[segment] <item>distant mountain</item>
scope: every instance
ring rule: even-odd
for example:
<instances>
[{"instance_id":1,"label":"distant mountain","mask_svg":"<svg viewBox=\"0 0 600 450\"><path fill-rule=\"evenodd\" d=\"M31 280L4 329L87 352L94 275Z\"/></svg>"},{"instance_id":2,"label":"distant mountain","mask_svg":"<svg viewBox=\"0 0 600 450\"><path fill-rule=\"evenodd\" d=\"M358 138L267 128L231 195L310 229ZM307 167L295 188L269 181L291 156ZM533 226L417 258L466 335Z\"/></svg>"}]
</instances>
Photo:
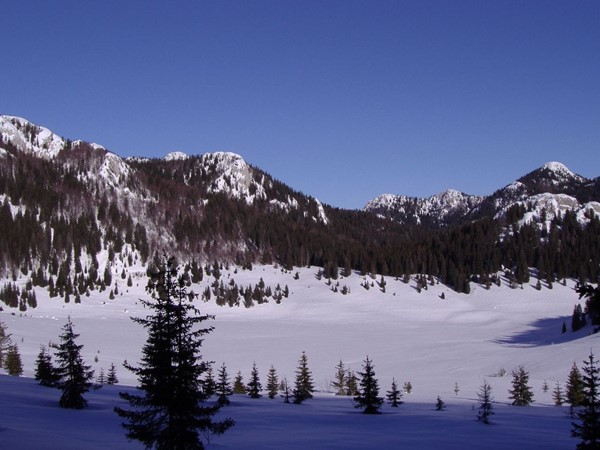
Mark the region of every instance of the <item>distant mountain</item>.
<instances>
[{"instance_id":1,"label":"distant mountain","mask_svg":"<svg viewBox=\"0 0 600 450\"><path fill-rule=\"evenodd\" d=\"M458 223L472 211L481 204L483 197L468 195L455 190L447 190L439 194L424 199L399 195L384 194L372 200L365 206L364 210L378 215L382 217L389 218L403 224L420 225L432 228L444 227Z\"/></svg>"},{"instance_id":2,"label":"distant mountain","mask_svg":"<svg viewBox=\"0 0 600 450\"><path fill-rule=\"evenodd\" d=\"M448 190L442 193L425 199L388 194L382 195L367 203L363 210L376 214L380 217L390 219L402 224L416 224L432 228L442 228L488 217L503 220L512 207L522 205L528 213L528 221L547 221L568 210L573 210L583 218L590 209L600 216L600 178L588 179L574 173L561 163L550 162L520 178L516 181L496 191L488 196L472 196L452 190Z\"/></svg>"}]
</instances>

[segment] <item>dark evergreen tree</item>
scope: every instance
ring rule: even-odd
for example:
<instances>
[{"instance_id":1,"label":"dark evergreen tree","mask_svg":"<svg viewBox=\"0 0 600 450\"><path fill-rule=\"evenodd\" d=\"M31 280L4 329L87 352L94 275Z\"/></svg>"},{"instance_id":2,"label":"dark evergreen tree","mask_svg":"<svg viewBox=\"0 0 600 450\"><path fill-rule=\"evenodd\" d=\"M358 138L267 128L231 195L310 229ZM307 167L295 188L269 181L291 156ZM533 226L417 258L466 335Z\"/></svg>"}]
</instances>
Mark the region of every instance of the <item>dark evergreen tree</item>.
<instances>
[{"instance_id":1,"label":"dark evergreen tree","mask_svg":"<svg viewBox=\"0 0 600 450\"><path fill-rule=\"evenodd\" d=\"M557 381L554 389L552 393L552 396L555 406L562 406L563 402L564 402L564 398L561 386L559 382Z\"/></svg>"},{"instance_id":2,"label":"dark evergreen tree","mask_svg":"<svg viewBox=\"0 0 600 450\"><path fill-rule=\"evenodd\" d=\"M216 387L216 383L214 379L212 365L209 363L207 363L206 374L203 381L203 386L204 392L208 398L215 394Z\"/></svg>"},{"instance_id":3,"label":"dark evergreen tree","mask_svg":"<svg viewBox=\"0 0 600 450\"><path fill-rule=\"evenodd\" d=\"M101 368L96 380L97 384L101 386L102 385L106 384L106 375L103 368Z\"/></svg>"},{"instance_id":4,"label":"dark evergreen tree","mask_svg":"<svg viewBox=\"0 0 600 450\"><path fill-rule=\"evenodd\" d=\"M583 376L584 393L583 408L577 414L580 423L572 423L572 436L581 439L577 446L577 450L593 450L600 449L600 368L591 351L588 360L584 361Z\"/></svg>"},{"instance_id":5,"label":"dark evergreen tree","mask_svg":"<svg viewBox=\"0 0 600 450\"><path fill-rule=\"evenodd\" d=\"M60 378L53 364L51 355L45 346L41 346L40 351L37 357L36 361L35 378L39 383L41 385L50 387L54 387Z\"/></svg>"},{"instance_id":6,"label":"dark evergreen tree","mask_svg":"<svg viewBox=\"0 0 600 450\"><path fill-rule=\"evenodd\" d=\"M106 383L110 385L118 384L119 382L117 375L116 368L114 363L111 363L111 365L108 371L106 379Z\"/></svg>"},{"instance_id":7,"label":"dark evergreen tree","mask_svg":"<svg viewBox=\"0 0 600 450\"><path fill-rule=\"evenodd\" d=\"M233 391L234 394L245 394L246 392L246 387L243 381L242 373L239 370L234 380Z\"/></svg>"},{"instance_id":8,"label":"dark evergreen tree","mask_svg":"<svg viewBox=\"0 0 600 450\"><path fill-rule=\"evenodd\" d=\"M273 399L276 397L279 390L279 383L277 374L276 370L272 364L268 373L267 379L267 383L266 387L269 399Z\"/></svg>"},{"instance_id":9,"label":"dark evergreen tree","mask_svg":"<svg viewBox=\"0 0 600 450\"><path fill-rule=\"evenodd\" d=\"M403 394L399 389L395 378L393 378L390 391L386 391L386 397L391 407L397 407L404 402L402 400Z\"/></svg>"},{"instance_id":10,"label":"dark evergreen tree","mask_svg":"<svg viewBox=\"0 0 600 450\"><path fill-rule=\"evenodd\" d=\"M585 307L586 311L590 318L593 325L600 325L600 287L595 287L589 284L584 285L578 285L576 289L577 293L579 294L579 298L586 298L586 302Z\"/></svg>"},{"instance_id":11,"label":"dark evergreen tree","mask_svg":"<svg viewBox=\"0 0 600 450\"><path fill-rule=\"evenodd\" d=\"M255 363L253 363L249 382L246 389L249 397L256 399L262 396L260 393L262 389L262 385L259 378L259 373Z\"/></svg>"},{"instance_id":12,"label":"dark evergreen tree","mask_svg":"<svg viewBox=\"0 0 600 450\"><path fill-rule=\"evenodd\" d=\"M334 377L334 381L331 384L334 390L335 395L347 395L346 379L347 377L345 368L342 360L341 359L336 367L336 372Z\"/></svg>"},{"instance_id":13,"label":"dark evergreen tree","mask_svg":"<svg viewBox=\"0 0 600 450\"><path fill-rule=\"evenodd\" d=\"M21 357L18 348L16 344L12 344L7 351L4 363L4 367L8 375L15 376L21 376L23 373L23 367Z\"/></svg>"},{"instance_id":14,"label":"dark evergreen tree","mask_svg":"<svg viewBox=\"0 0 600 450\"><path fill-rule=\"evenodd\" d=\"M443 411L445 408L445 404L442 400L440 396L437 396L436 406L436 410L439 411Z\"/></svg>"},{"instance_id":15,"label":"dark evergreen tree","mask_svg":"<svg viewBox=\"0 0 600 450\"><path fill-rule=\"evenodd\" d=\"M378 414L382 404L383 404L383 398L379 396L379 391L378 380L375 378L375 374L373 366L367 355L367 357L363 365L363 372L359 372L360 378L360 389L358 395L354 397L355 408L363 408L363 414Z\"/></svg>"},{"instance_id":16,"label":"dark evergreen tree","mask_svg":"<svg viewBox=\"0 0 600 450\"><path fill-rule=\"evenodd\" d=\"M346 380L346 394L344 395L350 396L354 396L358 395L358 380L354 371L348 371Z\"/></svg>"},{"instance_id":17,"label":"dark evergreen tree","mask_svg":"<svg viewBox=\"0 0 600 450\"><path fill-rule=\"evenodd\" d=\"M306 353L302 352L299 362L299 365L296 371L295 385L292 394L293 395L295 404L300 404L306 400L313 397L312 393L314 389L314 385L312 379L312 374L308 367L308 363Z\"/></svg>"},{"instance_id":18,"label":"dark evergreen tree","mask_svg":"<svg viewBox=\"0 0 600 450\"><path fill-rule=\"evenodd\" d=\"M509 392L509 399L513 400L511 405L518 406L529 406L533 401L533 393L530 386L528 385L529 377L529 373L524 368L524 366L519 366L518 370L513 370L512 374L513 378L512 383L512 388Z\"/></svg>"},{"instance_id":19,"label":"dark evergreen tree","mask_svg":"<svg viewBox=\"0 0 600 450\"><path fill-rule=\"evenodd\" d=\"M582 328L586 325L586 319L582 309L581 304L576 304L573 310L571 322L571 328L573 332L577 331Z\"/></svg>"},{"instance_id":20,"label":"dark evergreen tree","mask_svg":"<svg viewBox=\"0 0 600 450\"><path fill-rule=\"evenodd\" d=\"M141 300L142 304L154 313L143 318L131 318L148 331L148 339L142 350L142 357L139 367L124 365L138 377L140 393L121 392L120 396L130 404L131 409L115 408L115 412L125 420L122 425L127 431L127 438L140 441L146 448L168 449L204 449L200 433L221 434L234 424L230 418L220 422L213 422L213 416L219 411L219 405L205 405L209 397L204 388L204 380L209 364L203 361L200 352L203 336L212 331L212 327L201 327L202 323L214 317L201 314L188 299L185 282L179 275L174 258L165 258L151 274L147 288L152 300Z\"/></svg>"},{"instance_id":21,"label":"dark evergreen tree","mask_svg":"<svg viewBox=\"0 0 600 450\"><path fill-rule=\"evenodd\" d=\"M219 405L226 405L230 404L229 396L233 394L233 392L227 371L225 363L223 363L219 370L217 374L218 378L216 384L216 393L218 396L217 401Z\"/></svg>"},{"instance_id":22,"label":"dark evergreen tree","mask_svg":"<svg viewBox=\"0 0 600 450\"><path fill-rule=\"evenodd\" d=\"M578 407L582 405L585 397L583 380L580 372L575 362L573 365L567 379L566 386L566 399L570 406L571 417L573 417L574 412L574 408Z\"/></svg>"},{"instance_id":23,"label":"dark evergreen tree","mask_svg":"<svg viewBox=\"0 0 600 450\"><path fill-rule=\"evenodd\" d=\"M87 402L83 396L90 388L94 373L89 365L85 365L81 356L81 351L84 345L77 345L75 341L80 336L74 332L73 325L69 316L60 336L60 344L53 346L56 350L55 355L57 364L56 367L56 372L59 377L57 386L62 392L59 404L65 408L81 409L87 406Z\"/></svg>"},{"instance_id":24,"label":"dark evergreen tree","mask_svg":"<svg viewBox=\"0 0 600 450\"><path fill-rule=\"evenodd\" d=\"M281 397L284 399L284 403L290 403L290 399L292 398L292 393L286 377L282 381L281 391L282 391Z\"/></svg>"},{"instance_id":25,"label":"dark evergreen tree","mask_svg":"<svg viewBox=\"0 0 600 450\"><path fill-rule=\"evenodd\" d=\"M493 398L491 394L492 393L492 389L485 379L478 393L477 393L480 404L478 411L477 419L483 421L483 423L488 424L490 423L490 416L494 414L492 404Z\"/></svg>"}]
</instances>

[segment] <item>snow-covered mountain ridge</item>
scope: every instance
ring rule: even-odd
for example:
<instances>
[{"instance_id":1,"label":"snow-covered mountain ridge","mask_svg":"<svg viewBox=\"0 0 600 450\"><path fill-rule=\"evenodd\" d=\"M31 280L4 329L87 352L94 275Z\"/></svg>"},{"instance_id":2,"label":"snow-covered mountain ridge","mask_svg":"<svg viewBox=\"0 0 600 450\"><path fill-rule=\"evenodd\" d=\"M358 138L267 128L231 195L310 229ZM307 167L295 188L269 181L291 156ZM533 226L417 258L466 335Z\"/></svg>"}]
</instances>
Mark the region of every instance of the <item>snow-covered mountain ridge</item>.
<instances>
[{"instance_id":1,"label":"snow-covered mountain ridge","mask_svg":"<svg viewBox=\"0 0 600 450\"><path fill-rule=\"evenodd\" d=\"M598 203L600 199L600 178L588 179L574 173L563 164L558 162L549 162L488 196L473 196L453 190L448 190L428 198L420 198L389 194L380 195L366 204L364 210L401 223L424 225L434 227L443 227L488 216L502 220L510 208L516 205L525 205L528 217L523 220L527 223L543 218L549 220L568 210L574 210L582 220L586 220L586 214L590 211L599 216Z\"/></svg>"}]
</instances>

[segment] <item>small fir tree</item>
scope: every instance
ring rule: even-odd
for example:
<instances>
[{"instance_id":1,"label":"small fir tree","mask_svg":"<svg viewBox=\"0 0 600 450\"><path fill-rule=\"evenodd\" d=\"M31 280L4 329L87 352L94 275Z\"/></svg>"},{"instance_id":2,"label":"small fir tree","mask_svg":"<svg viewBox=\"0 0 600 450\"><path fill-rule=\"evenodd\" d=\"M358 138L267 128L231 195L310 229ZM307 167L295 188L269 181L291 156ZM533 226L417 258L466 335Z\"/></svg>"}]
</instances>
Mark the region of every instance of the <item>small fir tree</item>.
<instances>
[{"instance_id":1,"label":"small fir tree","mask_svg":"<svg viewBox=\"0 0 600 450\"><path fill-rule=\"evenodd\" d=\"M367 357L363 365L363 372L359 372L360 378L360 390L357 396L354 397L355 407L358 408L363 408L363 414L378 414L383 403L383 398L379 396L379 392L378 381L375 377L374 368L368 356Z\"/></svg>"},{"instance_id":2,"label":"small fir tree","mask_svg":"<svg viewBox=\"0 0 600 450\"><path fill-rule=\"evenodd\" d=\"M494 414L493 409L492 403L493 399L492 394L492 389L485 379L477 395L480 402L480 407L479 405L477 419L482 421L483 423L488 424L490 423L490 416Z\"/></svg>"},{"instance_id":3,"label":"small fir tree","mask_svg":"<svg viewBox=\"0 0 600 450\"><path fill-rule=\"evenodd\" d=\"M312 393L314 389L314 385L312 379L312 374L308 367L308 360L305 352L303 351L300 358L298 367L296 371L296 376L295 385L292 394L295 404L300 404L306 400L313 397Z\"/></svg>"},{"instance_id":4,"label":"small fir tree","mask_svg":"<svg viewBox=\"0 0 600 450\"><path fill-rule=\"evenodd\" d=\"M81 356L81 351L84 345L77 345L75 341L80 335L75 333L70 317L69 316L67 322L63 328L63 332L60 336L61 343L54 346L56 350L55 356L57 361L56 372L60 378L57 384L62 393L59 403L61 407L66 408L81 409L87 406L87 402L83 396L90 388L94 373L90 366L85 364Z\"/></svg>"},{"instance_id":5,"label":"small fir tree","mask_svg":"<svg viewBox=\"0 0 600 450\"><path fill-rule=\"evenodd\" d=\"M205 394L209 397L214 395L216 387L216 383L214 379L213 371L211 363L207 363L206 375L203 381L203 385Z\"/></svg>"},{"instance_id":6,"label":"small fir tree","mask_svg":"<svg viewBox=\"0 0 600 450\"><path fill-rule=\"evenodd\" d=\"M251 371L250 380L247 387L247 392L249 397L255 399L259 398L262 396L260 393L262 389L262 385L261 385L259 377L259 373L255 363L254 363Z\"/></svg>"},{"instance_id":7,"label":"small fir tree","mask_svg":"<svg viewBox=\"0 0 600 450\"><path fill-rule=\"evenodd\" d=\"M528 384L529 374L521 365L517 370L513 370L512 374L513 378L512 383L512 390L509 390L509 399L513 400L511 405L518 406L529 406L533 401L533 392Z\"/></svg>"},{"instance_id":8,"label":"small fir tree","mask_svg":"<svg viewBox=\"0 0 600 450\"><path fill-rule=\"evenodd\" d=\"M547 393L549 389L549 384L548 386L547 380L544 380L543 384L542 385L542 392Z\"/></svg>"},{"instance_id":9,"label":"small fir tree","mask_svg":"<svg viewBox=\"0 0 600 450\"><path fill-rule=\"evenodd\" d=\"M575 362L573 365L567 379L566 386L566 400L570 406L570 413L572 418L574 414L574 408L578 407L582 405L585 397L583 381L581 374Z\"/></svg>"},{"instance_id":10,"label":"small fir tree","mask_svg":"<svg viewBox=\"0 0 600 450\"><path fill-rule=\"evenodd\" d=\"M101 368L99 374L96 379L96 383L99 385L102 385L106 384L106 375L103 368Z\"/></svg>"},{"instance_id":11,"label":"small fir tree","mask_svg":"<svg viewBox=\"0 0 600 450\"><path fill-rule=\"evenodd\" d=\"M35 378L39 383L41 385L50 387L54 387L60 378L52 362L52 357L45 346L41 346L40 351L38 354L36 361Z\"/></svg>"},{"instance_id":12,"label":"small fir tree","mask_svg":"<svg viewBox=\"0 0 600 450\"><path fill-rule=\"evenodd\" d=\"M111 365L109 369L107 374L106 383L110 385L118 384L119 380L117 376L116 368L114 363L111 363Z\"/></svg>"},{"instance_id":13,"label":"small fir tree","mask_svg":"<svg viewBox=\"0 0 600 450\"><path fill-rule=\"evenodd\" d=\"M404 390L407 394L411 394L413 386L412 385L410 381L406 382L405 381L403 388L404 386Z\"/></svg>"},{"instance_id":14,"label":"small fir tree","mask_svg":"<svg viewBox=\"0 0 600 450\"><path fill-rule=\"evenodd\" d=\"M562 406L563 402L564 402L564 398L560 383L557 381L554 389L552 393L552 396L555 406Z\"/></svg>"},{"instance_id":15,"label":"small fir tree","mask_svg":"<svg viewBox=\"0 0 600 450\"><path fill-rule=\"evenodd\" d=\"M4 363L4 367L8 375L13 376L21 376L23 372L23 367L21 357L17 345L13 343L9 348L6 354Z\"/></svg>"},{"instance_id":16,"label":"small fir tree","mask_svg":"<svg viewBox=\"0 0 600 450\"><path fill-rule=\"evenodd\" d=\"M290 399L292 398L292 394L287 378L284 377L282 381L281 391L282 391L281 397L284 399L284 403L290 403Z\"/></svg>"},{"instance_id":17,"label":"small fir tree","mask_svg":"<svg viewBox=\"0 0 600 450\"><path fill-rule=\"evenodd\" d=\"M246 387L244 383L243 378L241 371L238 371L238 372L234 380L233 389L233 393L236 394L245 394L246 392Z\"/></svg>"},{"instance_id":18,"label":"small fir tree","mask_svg":"<svg viewBox=\"0 0 600 450\"><path fill-rule=\"evenodd\" d=\"M233 394L233 392L227 371L225 363L223 363L217 374L218 377L216 385L216 393L218 396L217 401L219 405L226 405L230 404L229 396Z\"/></svg>"},{"instance_id":19,"label":"small fir tree","mask_svg":"<svg viewBox=\"0 0 600 450\"><path fill-rule=\"evenodd\" d=\"M576 413L580 423L572 423L572 436L581 440L577 445L577 450L585 450L600 449L600 368L591 351L588 360L584 361L583 376L584 393L583 408Z\"/></svg>"},{"instance_id":20,"label":"small fir tree","mask_svg":"<svg viewBox=\"0 0 600 450\"><path fill-rule=\"evenodd\" d=\"M346 387L346 379L347 377L345 368L342 360L341 359L336 367L336 371L335 375L334 380L331 384L334 390L335 395L346 395L347 390Z\"/></svg>"},{"instance_id":21,"label":"small fir tree","mask_svg":"<svg viewBox=\"0 0 600 450\"><path fill-rule=\"evenodd\" d=\"M348 371L347 375L346 388L346 395L349 396L354 396L358 395L358 380L354 371Z\"/></svg>"},{"instance_id":22,"label":"small fir tree","mask_svg":"<svg viewBox=\"0 0 600 450\"><path fill-rule=\"evenodd\" d=\"M438 411L443 411L445 408L445 404L442 400L440 396L437 396L436 409Z\"/></svg>"},{"instance_id":23,"label":"small fir tree","mask_svg":"<svg viewBox=\"0 0 600 450\"><path fill-rule=\"evenodd\" d=\"M397 407L404 402L402 402L403 393L398 388L397 381L393 378L390 390L386 392L386 397L391 407Z\"/></svg>"},{"instance_id":24,"label":"small fir tree","mask_svg":"<svg viewBox=\"0 0 600 450\"><path fill-rule=\"evenodd\" d=\"M457 382L455 382L454 389L455 395L458 395L460 391L459 386Z\"/></svg>"},{"instance_id":25,"label":"small fir tree","mask_svg":"<svg viewBox=\"0 0 600 450\"><path fill-rule=\"evenodd\" d=\"M278 379L277 372L273 365L271 365L268 374L267 379L267 383L266 387L269 399L274 399L277 395L279 388L279 383Z\"/></svg>"}]
</instances>

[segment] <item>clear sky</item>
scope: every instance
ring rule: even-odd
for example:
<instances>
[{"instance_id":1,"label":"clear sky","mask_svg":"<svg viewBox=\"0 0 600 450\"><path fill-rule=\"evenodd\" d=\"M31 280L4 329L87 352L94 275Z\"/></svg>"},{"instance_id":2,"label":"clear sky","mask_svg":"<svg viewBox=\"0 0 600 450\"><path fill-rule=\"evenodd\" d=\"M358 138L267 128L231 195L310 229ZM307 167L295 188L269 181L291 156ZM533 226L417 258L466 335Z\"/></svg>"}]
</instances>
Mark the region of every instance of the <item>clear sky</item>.
<instances>
[{"instance_id":1,"label":"clear sky","mask_svg":"<svg viewBox=\"0 0 600 450\"><path fill-rule=\"evenodd\" d=\"M600 176L600 1L590 0L493 0L384 1L322 0L156 1L0 0L2 44L0 48L0 113L22 116L67 138L97 142L120 156L162 156L174 150L194 154L225 150L239 153L249 162L295 188L337 207L360 208L378 194L389 193L426 197L451 187L472 194L488 194L549 161L559 161L587 178Z\"/></svg>"}]
</instances>

